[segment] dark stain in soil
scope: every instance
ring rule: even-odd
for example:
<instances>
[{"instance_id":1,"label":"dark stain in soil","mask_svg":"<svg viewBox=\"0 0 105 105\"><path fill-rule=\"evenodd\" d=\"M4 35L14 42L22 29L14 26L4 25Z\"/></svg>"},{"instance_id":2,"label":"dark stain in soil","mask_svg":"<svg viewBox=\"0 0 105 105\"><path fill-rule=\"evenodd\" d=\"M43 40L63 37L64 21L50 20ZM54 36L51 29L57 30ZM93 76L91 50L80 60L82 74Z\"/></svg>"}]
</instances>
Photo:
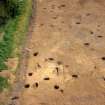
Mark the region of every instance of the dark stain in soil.
<instances>
[{"instance_id":1,"label":"dark stain in soil","mask_svg":"<svg viewBox=\"0 0 105 105\"><path fill-rule=\"evenodd\" d=\"M56 85L55 84L54 89L58 90L56 89L59 89L59 87L60 86Z\"/></svg>"}]
</instances>

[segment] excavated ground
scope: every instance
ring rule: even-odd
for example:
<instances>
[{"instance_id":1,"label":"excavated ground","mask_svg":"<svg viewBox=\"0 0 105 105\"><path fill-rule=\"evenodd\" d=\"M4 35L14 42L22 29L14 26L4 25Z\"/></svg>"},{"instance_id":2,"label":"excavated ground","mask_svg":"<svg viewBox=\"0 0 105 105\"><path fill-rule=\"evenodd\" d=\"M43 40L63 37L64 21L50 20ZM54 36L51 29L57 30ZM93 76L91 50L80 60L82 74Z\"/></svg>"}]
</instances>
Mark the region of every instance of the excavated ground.
<instances>
[{"instance_id":1,"label":"excavated ground","mask_svg":"<svg viewBox=\"0 0 105 105\"><path fill-rule=\"evenodd\" d=\"M35 22L33 22L33 29L31 34L31 38L26 48L29 53L29 57L25 74L25 83L23 87L24 88L20 95L12 97L13 104L8 105L105 105L105 1L103 0L37 0L37 5Z\"/></svg>"}]
</instances>

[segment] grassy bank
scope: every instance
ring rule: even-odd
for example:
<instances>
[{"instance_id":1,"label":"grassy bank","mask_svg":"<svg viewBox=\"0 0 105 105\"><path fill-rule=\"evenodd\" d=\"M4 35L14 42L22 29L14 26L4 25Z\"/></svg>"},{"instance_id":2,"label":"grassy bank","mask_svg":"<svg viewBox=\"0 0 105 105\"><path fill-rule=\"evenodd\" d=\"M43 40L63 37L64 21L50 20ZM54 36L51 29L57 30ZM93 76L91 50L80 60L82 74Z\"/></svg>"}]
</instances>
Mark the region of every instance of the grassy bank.
<instances>
[{"instance_id":1,"label":"grassy bank","mask_svg":"<svg viewBox=\"0 0 105 105\"><path fill-rule=\"evenodd\" d=\"M19 15L14 18L9 19L8 23L3 27L3 31L1 28L2 34L3 32L3 37L1 41L0 39L0 71L5 70L9 69L8 68L5 63L8 59L9 58L19 57L20 53L20 50L24 41L27 31L29 22L29 19L31 15L32 7L32 0L23 0L23 3L21 5L20 15ZM1 89L1 84L0 87Z\"/></svg>"}]
</instances>

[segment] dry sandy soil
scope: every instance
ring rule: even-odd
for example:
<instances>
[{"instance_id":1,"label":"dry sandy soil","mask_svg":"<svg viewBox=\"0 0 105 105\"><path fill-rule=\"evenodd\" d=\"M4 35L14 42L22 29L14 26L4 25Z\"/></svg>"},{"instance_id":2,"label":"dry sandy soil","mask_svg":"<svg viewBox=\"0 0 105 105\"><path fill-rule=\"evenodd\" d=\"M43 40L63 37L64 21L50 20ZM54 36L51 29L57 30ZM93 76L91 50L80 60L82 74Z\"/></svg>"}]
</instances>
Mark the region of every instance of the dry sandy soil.
<instances>
[{"instance_id":1,"label":"dry sandy soil","mask_svg":"<svg viewBox=\"0 0 105 105\"><path fill-rule=\"evenodd\" d=\"M31 34L31 38L26 47L29 53L29 57L25 74L24 79L25 77L25 83L23 87L23 91L21 92L19 96L15 96L13 97L10 105L105 105L105 0L37 0L36 9L36 13L35 22L33 22L33 29Z\"/></svg>"}]
</instances>

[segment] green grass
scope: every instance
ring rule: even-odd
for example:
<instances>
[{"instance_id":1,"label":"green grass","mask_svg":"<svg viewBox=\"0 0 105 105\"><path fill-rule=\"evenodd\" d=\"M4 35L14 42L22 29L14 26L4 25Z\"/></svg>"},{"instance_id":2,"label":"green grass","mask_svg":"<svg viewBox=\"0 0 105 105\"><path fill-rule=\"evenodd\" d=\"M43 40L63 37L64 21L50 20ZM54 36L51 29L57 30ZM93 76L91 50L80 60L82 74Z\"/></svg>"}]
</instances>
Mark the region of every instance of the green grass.
<instances>
[{"instance_id":1,"label":"green grass","mask_svg":"<svg viewBox=\"0 0 105 105\"><path fill-rule=\"evenodd\" d=\"M16 25L15 21L13 21L9 23L8 24L5 29L4 31L5 33L1 42L0 43L0 70L4 70L7 69L6 64L5 66L5 61L10 57L13 50L14 36L13 32L16 30L16 28L15 30Z\"/></svg>"},{"instance_id":2,"label":"green grass","mask_svg":"<svg viewBox=\"0 0 105 105\"><path fill-rule=\"evenodd\" d=\"M8 81L9 80L3 77L0 77L0 92L7 88L8 87L9 87Z\"/></svg>"},{"instance_id":3,"label":"green grass","mask_svg":"<svg viewBox=\"0 0 105 105\"><path fill-rule=\"evenodd\" d=\"M8 58L13 57L20 54L20 50L22 43L23 41L24 43L25 34L26 36L27 29L29 22L29 18L31 14L31 12L30 12L32 8L31 9L32 4L32 0L24 0L24 5L21 6L23 7L21 11L22 11L21 15L18 16L14 19L10 19L6 26L5 26L3 38L1 42L0 43L0 71L3 70L7 69L6 64L5 66L5 62Z\"/></svg>"},{"instance_id":4,"label":"green grass","mask_svg":"<svg viewBox=\"0 0 105 105\"><path fill-rule=\"evenodd\" d=\"M0 40L0 71L8 69L9 68L5 65L5 61L6 62L8 58L15 57L19 57L22 45L24 41L27 31L29 23L29 18L30 20L31 12L29 11L32 11L32 0L23 0L23 3L21 5L21 10L20 8L21 12L20 15L16 16L13 20L13 18L8 21L8 22L3 29L3 30L1 29L0 31L4 32L2 40ZM8 82L5 82L2 84L2 81L0 81L0 85L1 83L3 88L3 86L5 86L4 84Z\"/></svg>"}]
</instances>

